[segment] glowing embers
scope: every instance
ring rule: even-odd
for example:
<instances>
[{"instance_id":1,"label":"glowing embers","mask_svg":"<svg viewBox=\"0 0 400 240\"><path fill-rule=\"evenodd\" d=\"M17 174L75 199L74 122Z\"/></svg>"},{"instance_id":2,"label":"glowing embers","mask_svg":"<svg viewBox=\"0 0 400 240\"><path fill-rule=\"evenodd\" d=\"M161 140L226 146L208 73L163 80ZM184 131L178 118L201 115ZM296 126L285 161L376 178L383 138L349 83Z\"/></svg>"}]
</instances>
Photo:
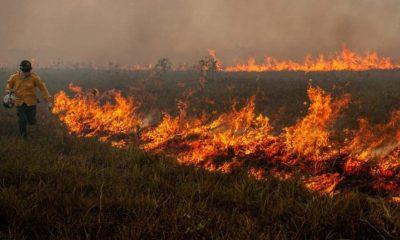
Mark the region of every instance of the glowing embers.
<instances>
[{"instance_id":1,"label":"glowing embers","mask_svg":"<svg viewBox=\"0 0 400 240\"><path fill-rule=\"evenodd\" d=\"M249 58L247 64L238 64L234 66L225 67L224 70L228 72L253 72L276 71L325 71L348 70L361 71L377 69L383 70L387 70L399 68L400 64L396 64L388 57L381 57L375 52L368 52L363 55L359 55L353 52L344 46L341 52L332 55L328 57L322 54L315 58L310 55L306 56L303 62L297 62L290 60L278 60L271 57L266 57L265 62L261 64L257 64L254 58Z\"/></svg>"}]
</instances>

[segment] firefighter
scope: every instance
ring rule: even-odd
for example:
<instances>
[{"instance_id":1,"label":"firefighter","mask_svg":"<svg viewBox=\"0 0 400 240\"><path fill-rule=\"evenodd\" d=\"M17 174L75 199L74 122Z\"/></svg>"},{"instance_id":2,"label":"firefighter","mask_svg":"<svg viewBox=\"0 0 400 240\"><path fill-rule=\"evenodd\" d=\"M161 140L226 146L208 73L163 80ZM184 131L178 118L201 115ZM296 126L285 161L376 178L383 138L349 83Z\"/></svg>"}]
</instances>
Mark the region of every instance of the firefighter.
<instances>
[{"instance_id":1,"label":"firefighter","mask_svg":"<svg viewBox=\"0 0 400 240\"><path fill-rule=\"evenodd\" d=\"M31 72L32 70L32 66L31 62L27 60L23 60L20 64L19 71L14 74L10 76L6 88L7 95L11 96L7 98L8 102L3 104L6 106L11 107L15 105L17 109L18 122L20 135L26 139L27 137L27 124L32 125L36 123L36 105L39 101L36 95L36 87L40 90L42 96L47 103L49 110L52 108L51 97L45 84L40 78L37 74ZM12 98L13 94L16 98Z\"/></svg>"}]
</instances>

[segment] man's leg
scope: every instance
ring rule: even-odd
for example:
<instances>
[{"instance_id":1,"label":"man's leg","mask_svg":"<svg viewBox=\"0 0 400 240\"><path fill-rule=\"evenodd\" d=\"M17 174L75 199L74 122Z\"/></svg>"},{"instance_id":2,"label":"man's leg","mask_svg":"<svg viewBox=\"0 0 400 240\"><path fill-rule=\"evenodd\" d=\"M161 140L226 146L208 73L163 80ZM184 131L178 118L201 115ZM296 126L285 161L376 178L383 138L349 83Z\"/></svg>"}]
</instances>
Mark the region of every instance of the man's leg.
<instances>
[{"instance_id":1,"label":"man's leg","mask_svg":"<svg viewBox=\"0 0 400 240\"><path fill-rule=\"evenodd\" d=\"M36 105L32 105L34 106L28 106L26 112L27 119L27 123L30 125L34 125L36 122Z\"/></svg>"},{"instance_id":2,"label":"man's leg","mask_svg":"<svg viewBox=\"0 0 400 240\"><path fill-rule=\"evenodd\" d=\"M28 137L27 136L27 117L26 110L27 106L25 103L20 106L17 107L18 122L19 126L20 135L24 138Z\"/></svg>"}]
</instances>

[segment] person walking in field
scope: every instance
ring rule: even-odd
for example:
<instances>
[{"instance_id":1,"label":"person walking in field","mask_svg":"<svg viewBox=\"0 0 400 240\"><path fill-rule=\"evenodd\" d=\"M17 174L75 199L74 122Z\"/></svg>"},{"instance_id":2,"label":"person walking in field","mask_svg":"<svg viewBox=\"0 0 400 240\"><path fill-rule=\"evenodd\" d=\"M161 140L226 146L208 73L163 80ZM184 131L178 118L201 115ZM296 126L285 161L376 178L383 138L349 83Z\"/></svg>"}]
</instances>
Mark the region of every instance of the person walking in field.
<instances>
[{"instance_id":1,"label":"person walking in field","mask_svg":"<svg viewBox=\"0 0 400 240\"><path fill-rule=\"evenodd\" d=\"M36 95L36 87L40 90L41 94L48 105L49 111L52 107L51 100L51 96L44 82L40 78L37 74L31 72L32 70L32 66L31 62L27 60L23 60L20 64L20 69L16 74L11 75L6 86L6 91L9 97L7 103L5 99L4 106L7 107L11 107L15 104L17 111L19 130L21 136L26 139L28 134L27 133L27 124L32 125L36 123L36 105L39 101ZM10 96L14 96L15 94L15 98Z\"/></svg>"}]
</instances>

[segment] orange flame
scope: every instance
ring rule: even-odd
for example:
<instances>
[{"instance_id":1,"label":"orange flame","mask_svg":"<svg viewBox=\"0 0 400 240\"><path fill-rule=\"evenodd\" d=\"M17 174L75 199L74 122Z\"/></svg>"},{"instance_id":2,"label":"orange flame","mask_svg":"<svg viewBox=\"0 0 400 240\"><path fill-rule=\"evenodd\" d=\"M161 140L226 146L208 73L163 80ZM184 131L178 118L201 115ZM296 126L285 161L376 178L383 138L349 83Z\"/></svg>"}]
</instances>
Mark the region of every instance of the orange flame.
<instances>
[{"instance_id":1,"label":"orange flame","mask_svg":"<svg viewBox=\"0 0 400 240\"><path fill-rule=\"evenodd\" d=\"M315 58L310 55L306 56L303 62L295 62L291 60L278 60L271 57L266 57L264 64L256 64L255 59L251 56L246 64L238 64L234 66L227 66L224 70L228 72L253 72L276 71L303 71L307 72L312 71L336 71L349 70L362 71L376 69L386 70L400 68L400 64L396 64L388 57L381 57L375 52L367 52L363 55L359 55L350 50L344 45L342 51L339 53L334 53L331 57L326 57L322 54Z\"/></svg>"},{"instance_id":2,"label":"orange flame","mask_svg":"<svg viewBox=\"0 0 400 240\"><path fill-rule=\"evenodd\" d=\"M165 113L163 119L157 126L144 128L142 133L143 122L136 112L137 105L131 98L125 99L117 90L101 95L96 91L83 92L79 87L69 86L74 93L74 98L68 97L64 91L55 96L55 106L53 112L58 115L71 133L85 137L98 137L102 141L109 142L116 146L122 147L132 143L139 143L142 148L149 151L159 150L177 157L179 163L191 164L211 170L228 173L244 168L249 175L261 180L271 175L286 179L302 173L302 180L309 189L326 193L331 195L339 191L341 187L359 183L362 179L364 188L381 193L389 193L393 196L400 196L400 148L398 143L400 139L400 111L395 111L387 124L370 125L367 120L360 120L360 128L351 135L333 130L333 125L351 99L348 94L336 99L318 87L309 87L308 92L310 103L307 114L294 125L284 129L283 133L277 136L272 134L272 127L267 116L255 114L255 97L250 98L242 108L237 108L234 103L231 110L216 117L203 115L198 118L187 116L188 102L179 102L180 115L174 117ZM349 139L343 142L333 139L339 134L345 134Z\"/></svg>"},{"instance_id":3,"label":"orange flame","mask_svg":"<svg viewBox=\"0 0 400 240\"><path fill-rule=\"evenodd\" d=\"M350 154L350 159L345 164L344 169L347 174L359 174L363 171L369 171L371 175L378 177L382 177L388 181L399 178L400 167L400 163L398 160L400 156L400 147L399 143L400 139L400 111L394 111L392 114L390 119L387 124L380 124L372 126L364 119L360 119L359 122L360 127L352 140L348 143L347 150Z\"/></svg>"},{"instance_id":4,"label":"orange flame","mask_svg":"<svg viewBox=\"0 0 400 240\"><path fill-rule=\"evenodd\" d=\"M87 94L83 93L80 87L70 85L70 89L74 92L74 98L69 98L63 90L55 96L53 111L54 114L58 114L61 121L65 123L71 133L84 137L92 137L97 136L101 141L110 142L114 145L119 146L126 145L129 138L136 133L137 127L141 124L141 120L134 114L137 106L133 100L122 97L121 93L117 91L112 91L100 96L97 90L93 90ZM100 104L101 98L107 98L114 102L114 105L108 101L104 104Z\"/></svg>"},{"instance_id":5,"label":"orange flame","mask_svg":"<svg viewBox=\"0 0 400 240\"><path fill-rule=\"evenodd\" d=\"M167 146L168 141L174 140L184 144L180 146L181 151L178 155L178 160L182 163L189 164L205 164L210 169L217 169L216 165L211 160L214 156L221 155L232 156L243 154L249 154L255 152L259 146L267 140L271 138L270 133L271 128L267 117L260 115L256 116L254 112L254 96L242 109L238 110L234 107L231 112L223 114L213 121L206 123L204 119L188 119L183 108L181 114L176 118L172 118L168 115L165 115L163 121L155 129L148 131L145 135L146 140L150 142L145 148L149 150L162 146Z\"/></svg>"},{"instance_id":6,"label":"orange flame","mask_svg":"<svg viewBox=\"0 0 400 240\"><path fill-rule=\"evenodd\" d=\"M331 138L332 132L332 126L339 115L340 111L349 103L350 97L346 96L338 100L333 100L331 96L325 93L322 89L310 87L308 90L308 95L311 101L308 113L305 117L294 126L286 128L284 136L286 140L284 140L289 150L301 155L302 157L314 160L320 160L329 159L338 154L337 149Z\"/></svg>"}]
</instances>

